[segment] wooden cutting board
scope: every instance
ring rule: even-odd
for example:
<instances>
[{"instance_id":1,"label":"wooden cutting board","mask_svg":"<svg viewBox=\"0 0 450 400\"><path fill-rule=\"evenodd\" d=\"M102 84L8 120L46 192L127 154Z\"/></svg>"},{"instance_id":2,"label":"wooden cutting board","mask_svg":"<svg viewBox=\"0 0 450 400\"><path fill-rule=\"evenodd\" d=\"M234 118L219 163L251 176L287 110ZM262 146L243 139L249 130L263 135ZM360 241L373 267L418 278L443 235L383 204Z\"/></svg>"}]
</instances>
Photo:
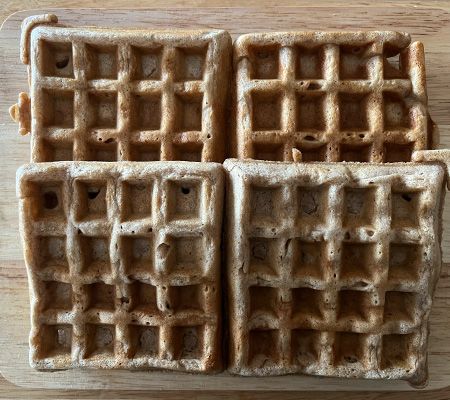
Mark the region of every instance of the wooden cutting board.
<instances>
[{"instance_id":1,"label":"wooden cutting board","mask_svg":"<svg viewBox=\"0 0 450 400\"><path fill-rule=\"evenodd\" d=\"M211 28L226 29L235 37L242 33L272 30L398 30L410 32L413 38L425 42L429 95L431 112L441 131L441 147L450 147L450 89L450 9L403 6L368 7L284 7L259 9L241 8L217 8L128 10L70 10L66 9L25 11L14 14L3 24L0 35L0 155L2 162L0 170L0 220L2 224L0 231L0 369L3 376L15 384L28 387L71 389L204 390L413 390L407 383L399 381L380 381L346 380L297 376L258 378L233 377L225 373L210 377L177 373L114 371L80 371L38 372L28 366L29 307L26 275L18 233L17 202L15 196L15 169L29 160L29 137L19 137L15 124L10 121L7 108L16 101L18 92L28 90L26 68L19 60L20 23L25 16L50 12L57 14L62 24L162 28ZM443 241L444 265L438 287L431 319L431 331L429 351L430 379L428 389L442 388L450 385L450 233L446 232ZM450 200L444 214L444 228L450 226Z\"/></svg>"}]
</instances>

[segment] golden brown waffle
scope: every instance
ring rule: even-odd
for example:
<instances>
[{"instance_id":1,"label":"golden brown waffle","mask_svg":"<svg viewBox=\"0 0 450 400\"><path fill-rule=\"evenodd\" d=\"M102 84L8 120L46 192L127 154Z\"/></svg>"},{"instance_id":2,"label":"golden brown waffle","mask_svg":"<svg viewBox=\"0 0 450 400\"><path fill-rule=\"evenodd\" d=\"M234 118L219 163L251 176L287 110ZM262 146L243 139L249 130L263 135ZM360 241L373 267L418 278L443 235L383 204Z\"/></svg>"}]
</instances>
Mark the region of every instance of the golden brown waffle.
<instances>
[{"instance_id":1,"label":"golden brown waffle","mask_svg":"<svg viewBox=\"0 0 450 400\"><path fill-rule=\"evenodd\" d=\"M63 369L77 367L100 368L151 368L205 372L215 371L221 367L220 243L223 196L223 172L220 164L187 162L119 163L62 162L31 164L22 167L18 173L18 195L20 199L20 226L30 287L31 308L30 361L32 366L39 369Z\"/></svg>"},{"instance_id":2,"label":"golden brown waffle","mask_svg":"<svg viewBox=\"0 0 450 400\"><path fill-rule=\"evenodd\" d=\"M445 170L441 165L395 164L390 165L319 163L285 163L226 160L225 165L228 178L227 219L227 261L230 344L230 372L244 375L271 375L297 373L326 376L404 379L418 385L423 384L427 376L426 353L429 315L435 286L441 268L441 217Z\"/></svg>"},{"instance_id":3,"label":"golden brown waffle","mask_svg":"<svg viewBox=\"0 0 450 400\"><path fill-rule=\"evenodd\" d=\"M231 38L226 31L162 31L64 27L44 19L41 26L34 20L23 23L22 59L29 64L30 81L32 149L30 158L34 162L68 160L108 161L123 160L136 161L175 160L223 162L224 156L224 116L231 63ZM26 128L29 124L23 118L29 118L26 107L22 107L24 117L20 118L16 105L13 115Z\"/></svg>"},{"instance_id":4,"label":"golden brown waffle","mask_svg":"<svg viewBox=\"0 0 450 400\"><path fill-rule=\"evenodd\" d=\"M249 34L239 37L234 46L234 57L236 83L234 104L236 136L233 145L233 154L240 159L249 158L265 160L293 161L297 150L301 151L303 161L360 161L383 162L410 161L411 151L432 148L437 144L437 132L433 134L433 125L428 115L423 44L418 42L410 43L410 35L393 32L297 32Z\"/></svg>"}]
</instances>

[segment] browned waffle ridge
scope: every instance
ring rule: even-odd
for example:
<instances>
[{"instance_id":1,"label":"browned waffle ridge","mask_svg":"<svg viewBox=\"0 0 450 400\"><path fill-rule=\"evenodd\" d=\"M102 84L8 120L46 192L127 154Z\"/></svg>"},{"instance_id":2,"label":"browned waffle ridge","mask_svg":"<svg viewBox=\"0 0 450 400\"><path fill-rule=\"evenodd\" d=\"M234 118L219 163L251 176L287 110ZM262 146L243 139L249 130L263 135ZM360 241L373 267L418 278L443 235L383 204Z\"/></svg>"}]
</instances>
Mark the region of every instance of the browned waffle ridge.
<instances>
[{"instance_id":1,"label":"browned waffle ridge","mask_svg":"<svg viewBox=\"0 0 450 400\"><path fill-rule=\"evenodd\" d=\"M309 32L257 33L240 36L234 44L235 86L235 135L232 148L234 156L240 159L250 158L263 160L294 161L293 148L302 152L302 161L352 161L385 162L410 161L412 151L433 148L437 145L437 133L428 114L425 73L424 49L421 42L410 43L409 34L394 32Z\"/></svg>"},{"instance_id":2,"label":"browned waffle ridge","mask_svg":"<svg viewBox=\"0 0 450 400\"><path fill-rule=\"evenodd\" d=\"M442 165L398 164L318 163L289 163L227 160L224 165L227 173L227 263L230 346L230 372L243 375L275 375L293 373L340 377L406 379L417 385L424 384L427 376L427 352L428 320L435 286L441 267L441 213L445 172Z\"/></svg>"},{"instance_id":3,"label":"browned waffle ridge","mask_svg":"<svg viewBox=\"0 0 450 400\"><path fill-rule=\"evenodd\" d=\"M147 161L162 160L213 161L222 162L225 156L224 143L224 117L231 64L231 38L226 31L172 31L109 29L89 27L66 27L45 20L45 25L34 24L29 27L24 23L22 46L23 59L29 63L31 110L31 162L70 160L99 161Z\"/></svg>"},{"instance_id":4,"label":"browned waffle ridge","mask_svg":"<svg viewBox=\"0 0 450 400\"><path fill-rule=\"evenodd\" d=\"M20 226L29 281L31 305L30 362L37 369L97 368L155 368L194 372L213 372L221 368L220 244L223 196L223 173L221 164L188 162L118 163L61 162L28 164L18 171L18 195L20 199Z\"/></svg>"}]
</instances>

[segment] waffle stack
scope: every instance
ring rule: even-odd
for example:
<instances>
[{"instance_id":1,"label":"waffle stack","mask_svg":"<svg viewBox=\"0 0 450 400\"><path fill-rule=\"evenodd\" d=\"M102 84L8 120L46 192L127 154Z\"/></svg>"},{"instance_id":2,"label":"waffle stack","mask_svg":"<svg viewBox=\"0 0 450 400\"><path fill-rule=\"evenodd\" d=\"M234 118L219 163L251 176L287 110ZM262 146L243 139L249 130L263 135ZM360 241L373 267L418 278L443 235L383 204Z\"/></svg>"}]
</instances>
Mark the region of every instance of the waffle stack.
<instances>
[{"instance_id":1,"label":"waffle stack","mask_svg":"<svg viewBox=\"0 0 450 400\"><path fill-rule=\"evenodd\" d=\"M152 368L193 372L227 371L232 374L253 376L295 374L343 377L404 379L419 387L426 382L428 319L441 264L442 208L450 161L449 151L435 150L438 134L428 114L423 46L401 32L319 32L252 34L242 36L234 43L234 73L230 97L231 38L225 31L174 32L66 27L58 24L55 15L29 17L23 24L22 59L29 67L31 94L21 93L11 112L22 134L31 131L31 163L18 170L20 224L30 288L31 307L30 362L37 369L94 368ZM226 226L222 247L222 217Z\"/></svg>"},{"instance_id":2,"label":"waffle stack","mask_svg":"<svg viewBox=\"0 0 450 400\"><path fill-rule=\"evenodd\" d=\"M22 58L29 66L31 96L21 94L19 105L12 110L25 131L31 129L31 163L18 171L18 195L20 199L21 229L30 284L32 327L30 335L30 364L37 369L96 368L152 368L196 372L213 372L222 368L221 345L221 318L220 245L223 202L223 173L221 165L213 163L224 159L224 113L230 69L231 39L226 31L171 32L139 30L82 29L58 25L54 15L28 18L23 25ZM29 114L33 122L26 121Z\"/></svg>"}]
</instances>

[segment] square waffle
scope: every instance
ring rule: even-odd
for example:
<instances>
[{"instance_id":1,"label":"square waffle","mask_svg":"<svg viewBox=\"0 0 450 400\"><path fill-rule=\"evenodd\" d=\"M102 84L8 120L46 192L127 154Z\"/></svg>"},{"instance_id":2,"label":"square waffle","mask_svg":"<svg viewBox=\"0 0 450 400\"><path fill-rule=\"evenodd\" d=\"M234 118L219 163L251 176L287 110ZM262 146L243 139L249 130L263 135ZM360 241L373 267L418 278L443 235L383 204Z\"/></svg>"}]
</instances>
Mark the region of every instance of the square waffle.
<instances>
[{"instance_id":1,"label":"square waffle","mask_svg":"<svg viewBox=\"0 0 450 400\"><path fill-rule=\"evenodd\" d=\"M29 164L18 170L18 195L20 199L20 226L30 287L31 309L30 364L37 369L64 369L77 367L98 368L153 368L197 372L212 372L221 368L220 244L223 195L223 172L220 164L187 162L117 163L62 162Z\"/></svg>"},{"instance_id":2,"label":"square waffle","mask_svg":"<svg viewBox=\"0 0 450 400\"><path fill-rule=\"evenodd\" d=\"M224 119L231 64L231 38L226 31L169 31L135 30L67 27L49 23L22 30L24 36L30 35L29 41L23 39L24 61L29 62L31 110L31 162L70 160L95 161L164 161L179 160L208 162L224 160Z\"/></svg>"},{"instance_id":3,"label":"square waffle","mask_svg":"<svg viewBox=\"0 0 450 400\"><path fill-rule=\"evenodd\" d=\"M441 165L397 164L279 163L273 162L226 160L225 165L228 180L227 217L227 263L230 346L230 372L243 375L274 375L294 373L340 377L405 379L416 385L424 384L427 376L427 351L428 320L434 290L441 268L441 211L445 171Z\"/></svg>"},{"instance_id":4,"label":"square waffle","mask_svg":"<svg viewBox=\"0 0 450 400\"><path fill-rule=\"evenodd\" d=\"M297 32L248 34L239 37L234 46L235 82L235 136L233 146L233 155L240 159L246 158L282 161L297 161L294 153L301 152L303 161L351 161L384 162L410 161L412 151L432 148L436 145L437 135L428 114L423 45L418 42L410 43L410 35L393 32Z\"/></svg>"}]
</instances>

